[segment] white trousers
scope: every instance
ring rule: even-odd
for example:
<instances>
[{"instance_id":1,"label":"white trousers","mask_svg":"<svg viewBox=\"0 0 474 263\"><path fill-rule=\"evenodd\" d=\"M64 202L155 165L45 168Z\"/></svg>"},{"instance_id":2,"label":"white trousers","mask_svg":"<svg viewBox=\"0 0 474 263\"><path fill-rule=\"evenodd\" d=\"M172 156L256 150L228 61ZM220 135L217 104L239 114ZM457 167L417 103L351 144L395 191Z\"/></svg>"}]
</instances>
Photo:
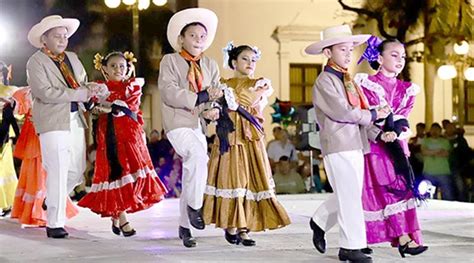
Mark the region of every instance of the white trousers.
<instances>
[{"instance_id":1,"label":"white trousers","mask_svg":"<svg viewBox=\"0 0 474 263\"><path fill-rule=\"evenodd\" d=\"M81 121L78 112L73 112L71 116L70 131L53 131L39 134L43 166L47 173L46 184L47 227L53 228L64 227L66 219L66 202L68 195L76 186L82 182L84 173L86 166L85 138L84 129L81 125Z\"/></svg>"},{"instance_id":2,"label":"white trousers","mask_svg":"<svg viewBox=\"0 0 474 263\"><path fill-rule=\"evenodd\" d=\"M326 232L334 226L336 222L340 225L339 238L340 247L348 249L359 249L367 247L366 231L362 203L362 192L364 172L364 159L362 150L348 151L326 155L323 159L328 179L333 189L334 193L325 201L321 205L316 211L313 217L314 222Z\"/></svg>"},{"instance_id":3,"label":"white trousers","mask_svg":"<svg viewBox=\"0 0 474 263\"><path fill-rule=\"evenodd\" d=\"M183 159L182 192L180 198L180 217L179 222L180 226L187 228L191 226L188 219L187 208L188 204L192 209L200 209L203 204L203 198L207 180L208 172L207 164L209 159L207 153L207 141L200 127L196 129L186 128L179 128L168 132L167 136L175 151Z\"/></svg>"}]
</instances>

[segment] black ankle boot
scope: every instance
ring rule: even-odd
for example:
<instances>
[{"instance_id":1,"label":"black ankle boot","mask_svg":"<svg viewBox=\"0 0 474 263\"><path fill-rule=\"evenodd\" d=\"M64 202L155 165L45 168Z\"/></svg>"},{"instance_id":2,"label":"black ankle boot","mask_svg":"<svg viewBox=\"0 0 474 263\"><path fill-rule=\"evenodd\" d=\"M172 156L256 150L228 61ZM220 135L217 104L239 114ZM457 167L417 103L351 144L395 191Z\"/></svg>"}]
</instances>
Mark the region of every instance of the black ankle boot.
<instances>
[{"instance_id":1,"label":"black ankle boot","mask_svg":"<svg viewBox=\"0 0 474 263\"><path fill-rule=\"evenodd\" d=\"M311 217L310 222L310 228L312 229L313 233L313 237L312 239L314 247L319 251L319 252L324 254L326 252L326 248L325 231L320 228L313 220Z\"/></svg>"},{"instance_id":2,"label":"black ankle boot","mask_svg":"<svg viewBox=\"0 0 474 263\"><path fill-rule=\"evenodd\" d=\"M189 228L186 228L179 226L179 238L183 240L183 244L184 246L189 248L194 247L197 245L196 239L191 235L191 232Z\"/></svg>"},{"instance_id":3,"label":"black ankle boot","mask_svg":"<svg viewBox=\"0 0 474 263\"><path fill-rule=\"evenodd\" d=\"M64 238L68 237L68 233L65 229L61 227L57 228L52 228L46 227L46 229L47 237L52 238Z\"/></svg>"},{"instance_id":4,"label":"black ankle boot","mask_svg":"<svg viewBox=\"0 0 474 263\"><path fill-rule=\"evenodd\" d=\"M340 248L338 256L340 261L348 261L356 263L373 263L372 258L366 255L359 249L351 250L353 249L348 249Z\"/></svg>"},{"instance_id":5,"label":"black ankle boot","mask_svg":"<svg viewBox=\"0 0 474 263\"><path fill-rule=\"evenodd\" d=\"M189 220L191 225L195 228L199 230L203 230L205 227L204 221L202 217L202 214L201 209L197 209L197 210L194 209L189 206L187 206L187 211Z\"/></svg>"}]
</instances>

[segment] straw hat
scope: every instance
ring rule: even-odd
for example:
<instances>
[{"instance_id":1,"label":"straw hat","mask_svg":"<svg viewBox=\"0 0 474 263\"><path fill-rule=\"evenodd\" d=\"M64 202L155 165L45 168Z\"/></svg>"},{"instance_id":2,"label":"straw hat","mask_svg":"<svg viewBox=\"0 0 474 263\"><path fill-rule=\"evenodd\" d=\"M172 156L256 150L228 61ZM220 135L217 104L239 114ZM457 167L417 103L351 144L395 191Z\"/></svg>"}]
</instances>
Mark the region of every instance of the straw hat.
<instances>
[{"instance_id":1,"label":"straw hat","mask_svg":"<svg viewBox=\"0 0 474 263\"><path fill-rule=\"evenodd\" d=\"M340 25L332 27L326 29L321 32L321 41L312 44L305 48L305 53L313 55L320 54L324 48L337 44L349 42L353 42L355 47L362 44L372 35L366 34L353 35L349 26L347 25Z\"/></svg>"},{"instance_id":2,"label":"straw hat","mask_svg":"<svg viewBox=\"0 0 474 263\"><path fill-rule=\"evenodd\" d=\"M73 35L79 27L80 23L78 19L70 18L63 18L58 15L52 15L46 17L41 20L41 22L33 26L30 30L28 34L28 40L34 47L38 48L42 48L44 46L41 42L41 37L44 33L53 28L58 27L67 27L67 36L69 37Z\"/></svg>"},{"instance_id":3,"label":"straw hat","mask_svg":"<svg viewBox=\"0 0 474 263\"><path fill-rule=\"evenodd\" d=\"M176 52L181 50L181 46L178 41L178 38L182 29L187 25L195 22L199 22L205 26L207 30L207 38L204 47L203 51L207 49L212 43L214 39L216 33L218 21L217 15L212 11L208 9L202 8L189 8L176 13L171 18L168 24L167 33L167 37L170 44Z\"/></svg>"}]
</instances>

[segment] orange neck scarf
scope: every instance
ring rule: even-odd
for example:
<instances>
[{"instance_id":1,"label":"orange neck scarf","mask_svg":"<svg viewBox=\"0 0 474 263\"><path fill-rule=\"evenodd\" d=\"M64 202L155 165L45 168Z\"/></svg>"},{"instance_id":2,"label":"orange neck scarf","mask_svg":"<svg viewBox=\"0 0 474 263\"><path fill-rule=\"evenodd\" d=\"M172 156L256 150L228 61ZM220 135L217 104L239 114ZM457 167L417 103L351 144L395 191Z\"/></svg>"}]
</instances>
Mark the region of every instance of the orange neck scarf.
<instances>
[{"instance_id":1,"label":"orange neck scarf","mask_svg":"<svg viewBox=\"0 0 474 263\"><path fill-rule=\"evenodd\" d=\"M59 67L62 74L65 78L66 82L70 85L69 86L76 90L80 86L75 79L74 75L69 67L65 62L65 54L64 52L58 55L53 54L48 48L44 47L43 46L42 50L44 53L54 61L59 63Z\"/></svg>"},{"instance_id":2,"label":"orange neck scarf","mask_svg":"<svg viewBox=\"0 0 474 263\"><path fill-rule=\"evenodd\" d=\"M360 88L358 86L353 80L350 74L347 70L346 68L343 68L338 65L331 60L329 60L327 65L337 71L342 73L343 75L343 81L348 100L348 101L352 106L363 109L368 109L368 103L365 96L362 92Z\"/></svg>"},{"instance_id":3,"label":"orange neck scarf","mask_svg":"<svg viewBox=\"0 0 474 263\"><path fill-rule=\"evenodd\" d=\"M182 50L179 54L187 61L190 62L190 66L187 77L188 80L190 85L190 90L196 92L196 93L201 91L202 89L202 85L203 79L201 70L200 66L197 62L201 59L201 55L194 57L185 50L183 48Z\"/></svg>"}]
</instances>

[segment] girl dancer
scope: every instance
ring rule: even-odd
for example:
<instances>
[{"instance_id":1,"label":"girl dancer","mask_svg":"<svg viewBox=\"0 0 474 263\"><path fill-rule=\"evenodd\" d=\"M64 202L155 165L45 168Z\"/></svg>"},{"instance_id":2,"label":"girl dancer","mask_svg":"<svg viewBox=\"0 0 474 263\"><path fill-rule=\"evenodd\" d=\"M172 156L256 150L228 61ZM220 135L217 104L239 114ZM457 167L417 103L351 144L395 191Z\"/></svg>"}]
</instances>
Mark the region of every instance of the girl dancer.
<instances>
[{"instance_id":1,"label":"girl dancer","mask_svg":"<svg viewBox=\"0 0 474 263\"><path fill-rule=\"evenodd\" d=\"M98 54L94 57L95 68L101 71L106 79L105 83L109 89L110 95L103 104L110 106L110 112L106 114L101 114L98 121L96 162L93 182L90 192L80 200L79 205L90 209L103 217L112 217L112 232L118 235L122 234L127 237L136 233L127 220L127 214L143 210L162 200L167 190L159 179L153 167L146 145L144 132L142 127L144 123L139 108L144 79L133 77L134 71L133 62L137 62L132 53L111 52L105 58Z\"/></svg>"},{"instance_id":2,"label":"girl dancer","mask_svg":"<svg viewBox=\"0 0 474 263\"><path fill-rule=\"evenodd\" d=\"M397 40L391 39L382 42L375 37L371 37L368 41L368 47L362 57L368 60L372 68L379 71L374 75L360 74L355 75L355 82L362 87L371 109L388 105L392 109L392 113L387 117L383 123L376 123L379 132L376 141L370 142L371 152L365 155L365 174L362 197L367 236L367 242L371 244L390 241L393 246L398 246L399 253L404 258L406 254L416 255L425 251L427 247L422 245L421 233L416 214L416 202L413 188L412 173L407 158L409 154L407 140L411 136L407 118L413 107L415 100L415 96L419 91L419 87L415 84L397 79L397 75L404 69L406 55L404 45Z\"/></svg>"},{"instance_id":3,"label":"girl dancer","mask_svg":"<svg viewBox=\"0 0 474 263\"><path fill-rule=\"evenodd\" d=\"M217 127L217 136L212 147L209 165L209 175L206 188L203 211L205 223L209 224L213 223L217 227L225 229L225 239L232 244L237 244L241 243L245 246L253 246L257 243L248 236L248 232L280 228L290 224L290 220L284 208L276 199L270 165L265 146L264 133L262 128L263 118L263 109L267 103L267 98L273 91L270 81L264 78L253 78L257 60L260 56L260 52L257 48L244 45L236 47L230 42L224 50L224 64L234 71L234 77L223 81L229 88L224 92L226 104L231 111L227 112L225 106L221 111ZM228 136L220 134L220 127L229 116L235 127L228 129Z\"/></svg>"}]
</instances>

